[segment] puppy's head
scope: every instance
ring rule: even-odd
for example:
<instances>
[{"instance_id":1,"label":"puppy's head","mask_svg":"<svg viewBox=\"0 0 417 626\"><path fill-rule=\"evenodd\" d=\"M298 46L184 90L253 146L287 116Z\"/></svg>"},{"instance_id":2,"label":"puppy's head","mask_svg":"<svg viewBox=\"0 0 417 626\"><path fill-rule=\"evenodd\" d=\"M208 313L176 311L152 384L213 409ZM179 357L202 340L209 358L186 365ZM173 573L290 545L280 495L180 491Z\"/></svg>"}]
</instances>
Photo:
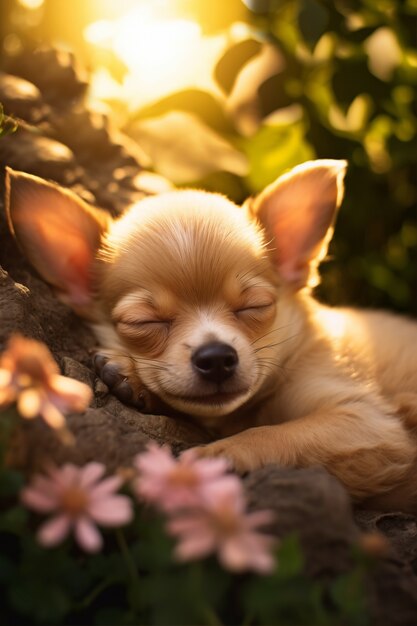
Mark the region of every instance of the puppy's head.
<instances>
[{"instance_id":1,"label":"puppy's head","mask_svg":"<svg viewBox=\"0 0 417 626\"><path fill-rule=\"evenodd\" d=\"M71 194L32 176L9 172L7 204L10 225L24 251L37 269L79 313L111 328L112 341L123 345L134 358L136 369L143 383L166 403L181 412L204 419L210 426L218 419L233 412L253 398L277 373L290 346L284 347L291 323L291 305L299 290L315 283L317 265L326 252L336 211L341 201L345 162L328 160L305 163L278 180L241 208L220 195L197 191L178 191L144 199L117 221L112 222Z\"/></svg>"}]
</instances>

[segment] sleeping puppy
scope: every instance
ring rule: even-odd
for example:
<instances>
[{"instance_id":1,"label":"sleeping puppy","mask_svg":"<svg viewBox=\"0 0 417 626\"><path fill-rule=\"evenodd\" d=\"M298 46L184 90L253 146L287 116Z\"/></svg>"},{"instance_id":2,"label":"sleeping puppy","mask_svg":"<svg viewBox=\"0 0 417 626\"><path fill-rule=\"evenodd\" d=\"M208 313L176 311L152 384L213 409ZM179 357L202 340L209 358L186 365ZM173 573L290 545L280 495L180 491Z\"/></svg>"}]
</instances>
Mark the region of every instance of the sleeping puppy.
<instances>
[{"instance_id":1,"label":"sleeping puppy","mask_svg":"<svg viewBox=\"0 0 417 626\"><path fill-rule=\"evenodd\" d=\"M417 324L386 313L323 306L312 297L311 290L318 281L317 266L326 254L336 213L343 196L344 161L316 160L294 168L240 208L219 194L196 191L175 191L143 199L117 220L86 204L69 191L30 175L7 170L6 203L9 225L24 253L41 275L78 314L88 320L106 351L97 357L98 368L123 399L136 403L142 399L155 400L170 413L190 416L208 429L217 441L197 450L201 456L227 456L237 471L244 472L272 463L299 467L321 464L341 480L355 500L382 507L417 508L417 487L414 482L416 448L412 430L417 426Z\"/></svg>"}]
</instances>

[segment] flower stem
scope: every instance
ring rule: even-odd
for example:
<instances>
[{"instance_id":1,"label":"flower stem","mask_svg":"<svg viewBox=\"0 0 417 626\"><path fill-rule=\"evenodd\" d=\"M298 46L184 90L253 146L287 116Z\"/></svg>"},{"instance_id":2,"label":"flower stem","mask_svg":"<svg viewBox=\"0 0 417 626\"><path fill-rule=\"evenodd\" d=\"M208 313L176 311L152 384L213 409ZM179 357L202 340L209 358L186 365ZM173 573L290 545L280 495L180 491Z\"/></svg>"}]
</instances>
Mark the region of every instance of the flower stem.
<instances>
[{"instance_id":1,"label":"flower stem","mask_svg":"<svg viewBox=\"0 0 417 626\"><path fill-rule=\"evenodd\" d=\"M80 611L84 609L89 607L94 600L106 589L115 583L118 582L118 578L108 578L110 579L105 579L94 588L93 587L92 591L82 600L73 606L76 611Z\"/></svg>"},{"instance_id":2,"label":"flower stem","mask_svg":"<svg viewBox=\"0 0 417 626\"><path fill-rule=\"evenodd\" d=\"M0 431L0 467L7 465L7 455L10 454L11 449L13 450L13 446L11 446L12 438L16 431L16 427L18 423L19 416L15 408L11 408L1 412Z\"/></svg>"},{"instance_id":3,"label":"flower stem","mask_svg":"<svg viewBox=\"0 0 417 626\"><path fill-rule=\"evenodd\" d=\"M203 608L203 612L205 619L206 617L206 622L208 626L223 626L222 622L219 619L217 615L213 609L208 605L207 605Z\"/></svg>"},{"instance_id":4,"label":"flower stem","mask_svg":"<svg viewBox=\"0 0 417 626\"><path fill-rule=\"evenodd\" d=\"M222 622L213 607L207 602L204 591L203 572L203 563L195 563L193 568L191 570L192 575L197 594L201 599L202 604L201 607L201 613L207 626L223 626Z\"/></svg>"},{"instance_id":5,"label":"flower stem","mask_svg":"<svg viewBox=\"0 0 417 626\"><path fill-rule=\"evenodd\" d=\"M138 571L129 551L123 531L120 528L115 531L117 542L123 557L131 579L133 586L135 587L139 586L140 581Z\"/></svg>"}]
</instances>

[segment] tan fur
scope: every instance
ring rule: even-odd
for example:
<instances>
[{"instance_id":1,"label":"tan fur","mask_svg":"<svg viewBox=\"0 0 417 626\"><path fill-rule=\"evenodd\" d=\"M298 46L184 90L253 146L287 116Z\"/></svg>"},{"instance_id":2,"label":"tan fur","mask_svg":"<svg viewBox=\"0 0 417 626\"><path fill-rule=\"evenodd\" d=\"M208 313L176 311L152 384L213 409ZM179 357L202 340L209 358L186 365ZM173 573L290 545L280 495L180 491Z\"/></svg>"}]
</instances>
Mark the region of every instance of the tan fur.
<instances>
[{"instance_id":1,"label":"tan fur","mask_svg":"<svg viewBox=\"0 0 417 626\"><path fill-rule=\"evenodd\" d=\"M328 308L314 300L309 287L316 282L316 268L326 251L342 194L343 162L319 161L297 168L275 183L242 210L222 196L198 191L179 191L145 199L110 226L96 251L89 273L91 284L89 316L94 315L94 331L112 359L116 360L138 394L144 387L174 413L187 414L205 426L219 440L197 450L201 456L225 455L241 473L271 463L300 467L321 464L343 482L355 500L371 506L417 510L417 490L415 486L417 415L416 323L387 313ZM240 358L236 374L219 386L199 379L189 362L197 347L218 340L234 347ZM23 200L16 179L15 206L9 207L12 224ZM47 277L52 284L59 284L59 276ZM29 225L24 239L31 239Z\"/></svg>"}]
</instances>

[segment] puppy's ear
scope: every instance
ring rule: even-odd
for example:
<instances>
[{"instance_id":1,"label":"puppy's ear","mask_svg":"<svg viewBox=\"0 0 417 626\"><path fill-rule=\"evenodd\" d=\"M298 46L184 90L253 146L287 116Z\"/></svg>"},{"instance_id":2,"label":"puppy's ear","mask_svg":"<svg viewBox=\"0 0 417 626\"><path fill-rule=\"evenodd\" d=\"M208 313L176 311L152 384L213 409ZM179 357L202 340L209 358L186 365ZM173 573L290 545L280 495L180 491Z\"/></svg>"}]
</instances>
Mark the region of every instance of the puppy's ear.
<instances>
[{"instance_id":1,"label":"puppy's ear","mask_svg":"<svg viewBox=\"0 0 417 626\"><path fill-rule=\"evenodd\" d=\"M343 197L343 180L347 164L344 160L317 160L304 163L279 178L256 197L249 205L250 212L264 227L274 249L273 254L281 278L295 289L299 289L307 285L312 286L318 283L317 266L326 254L328 245L332 235L335 217Z\"/></svg>"},{"instance_id":2,"label":"puppy's ear","mask_svg":"<svg viewBox=\"0 0 417 626\"><path fill-rule=\"evenodd\" d=\"M10 228L27 258L45 280L57 289L59 297L79 312L91 303L91 268L102 236L109 225L110 219L105 213L91 207L71 192L37 177L7 168L6 175L6 213Z\"/></svg>"}]
</instances>

